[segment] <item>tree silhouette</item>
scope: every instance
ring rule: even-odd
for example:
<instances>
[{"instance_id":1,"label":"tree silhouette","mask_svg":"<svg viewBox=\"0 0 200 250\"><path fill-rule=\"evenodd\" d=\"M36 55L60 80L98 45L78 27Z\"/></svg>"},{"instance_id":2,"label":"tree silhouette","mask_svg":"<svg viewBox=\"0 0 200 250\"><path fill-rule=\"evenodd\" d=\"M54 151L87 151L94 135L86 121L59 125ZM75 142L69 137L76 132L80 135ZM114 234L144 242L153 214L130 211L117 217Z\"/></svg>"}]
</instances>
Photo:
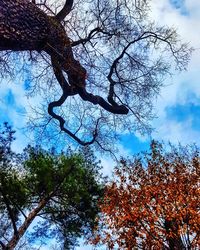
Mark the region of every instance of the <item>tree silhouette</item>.
<instances>
[{"instance_id":1,"label":"tree silhouette","mask_svg":"<svg viewBox=\"0 0 200 250\"><path fill-rule=\"evenodd\" d=\"M0 48L2 52L1 62L6 68L8 64L8 51L30 51L26 55L27 61L38 67L28 74L34 76L35 84L31 80L31 93L41 94L44 102L41 110L37 112L38 116L33 126L38 123L42 129L55 121L59 128L80 144L87 145L94 143L101 147L106 144L104 140L113 139L118 132L122 130L134 131L138 130L143 132L150 128L149 121L153 116L152 111L152 105L153 97L158 93L165 75L169 73L172 65L179 69L185 68L191 51L187 44L182 44L175 30L167 27L159 27L148 19L149 1L144 0L132 1L120 0L116 1L110 0L96 0L92 1L86 0L66 0L61 8L62 1L49 2L45 0L36 1L20 0L2 0L0 4Z\"/></svg>"},{"instance_id":2,"label":"tree silhouette","mask_svg":"<svg viewBox=\"0 0 200 250\"><path fill-rule=\"evenodd\" d=\"M161 144L153 140L150 153L138 156L131 160L122 159L120 164L115 170L115 175L116 179L108 185L103 199L100 206L102 213L99 220L99 229L94 232L93 244L104 243L111 249L168 249L172 250L185 249L199 249L200 245L200 231L199 227L200 221L200 192L199 188L200 174L200 165L199 150L193 147L182 147L176 148L172 146L170 151L166 152Z\"/></svg>"}]
</instances>

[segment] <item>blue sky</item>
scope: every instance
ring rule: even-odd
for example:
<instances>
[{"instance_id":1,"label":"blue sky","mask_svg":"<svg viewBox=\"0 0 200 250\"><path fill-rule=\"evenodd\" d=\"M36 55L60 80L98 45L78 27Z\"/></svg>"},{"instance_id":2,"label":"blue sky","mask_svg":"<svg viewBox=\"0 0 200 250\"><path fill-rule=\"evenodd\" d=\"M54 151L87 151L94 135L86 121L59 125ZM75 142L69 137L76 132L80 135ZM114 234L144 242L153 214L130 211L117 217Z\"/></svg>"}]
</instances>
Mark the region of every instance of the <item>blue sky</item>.
<instances>
[{"instance_id":1,"label":"blue sky","mask_svg":"<svg viewBox=\"0 0 200 250\"><path fill-rule=\"evenodd\" d=\"M186 6L185 0L170 0L170 4L179 11L181 11L179 12L183 15L189 15L189 12Z\"/></svg>"},{"instance_id":2,"label":"blue sky","mask_svg":"<svg viewBox=\"0 0 200 250\"><path fill-rule=\"evenodd\" d=\"M158 118L151 122L155 130L150 137L143 137L137 133L132 135L128 134L124 135L119 143L119 148L120 154L130 155L148 149L149 145L150 139L153 138L167 142L177 143L179 142L183 144L190 143L195 143L200 146L200 72L200 0L152 0L152 9L151 16L160 24L176 27L183 40L190 43L195 49L188 67L188 71L177 74L166 80L166 86L161 91L160 95L154 103L156 114ZM0 103L1 121L9 121L17 130L17 140L15 143L15 149L22 149L25 145L27 140L21 129L25 123L26 119L24 106L26 107L28 102L24 95L24 87L29 88L28 80L24 83L20 81L18 83L14 82L8 82L4 79L1 84ZM102 160L105 174L110 174L114 164L111 158L105 156ZM93 248L88 246L82 246L76 250L89 250Z\"/></svg>"}]
</instances>

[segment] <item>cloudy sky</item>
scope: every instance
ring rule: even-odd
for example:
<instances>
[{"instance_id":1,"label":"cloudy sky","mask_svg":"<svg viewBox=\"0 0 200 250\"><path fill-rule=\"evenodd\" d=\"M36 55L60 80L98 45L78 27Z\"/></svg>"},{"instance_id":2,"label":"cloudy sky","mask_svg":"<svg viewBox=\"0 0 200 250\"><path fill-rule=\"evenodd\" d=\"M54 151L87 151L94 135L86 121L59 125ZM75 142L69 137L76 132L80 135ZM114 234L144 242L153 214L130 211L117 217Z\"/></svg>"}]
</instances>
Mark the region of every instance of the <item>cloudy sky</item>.
<instances>
[{"instance_id":1,"label":"cloudy sky","mask_svg":"<svg viewBox=\"0 0 200 250\"><path fill-rule=\"evenodd\" d=\"M200 110L199 106L200 92L199 76L200 56L200 44L199 40L200 34L200 30L199 26L200 22L200 1L196 0L152 0L152 8L151 15L154 20L160 24L176 27L183 41L189 42L195 49L186 72L179 73L177 72L172 78L168 78L165 83L166 87L163 87L157 100L155 100L155 107L157 118L151 122L156 131L152 134L152 138L167 140L174 142L178 141L183 143L198 142L197 138L200 134L199 123L200 125ZM8 82L6 81L2 81L1 87L0 100L1 121L12 121L13 126L17 129L17 133L21 135L19 128L23 127L26 117L24 108L27 106L28 102L25 97L24 90L25 85L24 80L26 77ZM124 138L123 146L125 150L131 149L133 148L132 144L138 144L138 149L140 150L144 143L145 138L141 138L138 134L136 136L132 135L132 143L129 145L130 135ZM23 148L23 143L18 140L18 142ZM149 142L148 138L145 139Z\"/></svg>"},{"instance_id":2,"label":"cloudy sky","mask_svg":"<svg viewBox=\"0 0 200 250\"><path fill-rule=\"evenodd\" d=\"M165 83L166 86L163 88L157 100L155 100L155 107L157 118L152 123L155 131L150 138L143 138L139 135L126 135L123 139L120 149L121 154L125 153L130 154L144 150L148 148L150 139L153 138L166 141L170 141L174 143L178 142L185 144L194 142L200 146L200 73L200 0L152 0L152 8L151 15L154 20L160 24L176 27L183 41L189 42L195 49L188 67L188 70L179 74L174 74L173 78L168 78ZM22 81L14 82L7 82L3 81L1 85L0 102L1 121L12 121L13 126L17 129L17 140L15 144L15 149L23 148L27 140L20 129L24 125L25 119L24 107L28 104L24 94L23 78ZM102 160L106 174L109 172L113 164L112 160L107 158ZM88 246L82 246L76 250L93 249Z\"/></svg>"},{"instance_id":3,"label":"cloudy sky","mask_svg":"<svg viewBox=\"0 0 200 250\"><path fill-rule=\"evenodd\" d=\"M200 92L199 72L200 62L200 44L199 40L200 30L198 27L200 23L200 1L196 0L153 0L153 9L152 16L158 20L161 23L176 27L183 40L190 43L195 49L188 67L188 71L174 76L166 81L167 87L163 88L159 98L156 104L158 119L154 121L157 132L153 134L153 137L174 142L189 143L194 142L199 143L198 139L200 135Z\"/></svg>"}]
</instances>

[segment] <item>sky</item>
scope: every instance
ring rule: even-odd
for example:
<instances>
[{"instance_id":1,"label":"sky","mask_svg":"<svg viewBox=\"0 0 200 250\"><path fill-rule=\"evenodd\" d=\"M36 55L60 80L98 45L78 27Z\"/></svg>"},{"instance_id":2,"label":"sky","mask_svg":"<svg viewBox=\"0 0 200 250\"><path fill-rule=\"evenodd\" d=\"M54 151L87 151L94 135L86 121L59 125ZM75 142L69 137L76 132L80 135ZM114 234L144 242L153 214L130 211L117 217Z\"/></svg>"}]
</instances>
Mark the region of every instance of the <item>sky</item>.
<instances>
[{"instance_id":1,"label":"sky","mask_svg":"<svg viewBox=\"0 0 200 250\"><path fill-rule=\"evenodd\" d=\"M150 137L143 137L137 133L124 135L119 145L119 152L123 155L130 155L145 150L149 148L149 143L152 138L168 142L186 144L195 143L200 147L200 79L199 75L200 69L200 0L152 0L152 7L151 16L157 23L175 27L180 35L182 40L189 43L195 49L192 55L187 71L180 73L176 73L165 81L165 87L163 87L158 97L154 102L155 111L157 118L152 121L152 126L156 129ZM28 140L23 134L22 128L26 120L24 107L29 104L24 95L24 84L23 79L16 81L14 80L7 83L4 79L1 84L0 101L0 110L1 114L0 121L8 120L12 122L13 126L17 131L16 135L18 139L15 141L14 149L18 150L23 148ZM111 170L114 164L113 160L109 157L101 159L104 167L104 173L111 175ZM77 247L76 250L91 250L93 247L81 245L81 248ZM43 250L48 248L43 247Z\"/></svg>"}]
</instances>

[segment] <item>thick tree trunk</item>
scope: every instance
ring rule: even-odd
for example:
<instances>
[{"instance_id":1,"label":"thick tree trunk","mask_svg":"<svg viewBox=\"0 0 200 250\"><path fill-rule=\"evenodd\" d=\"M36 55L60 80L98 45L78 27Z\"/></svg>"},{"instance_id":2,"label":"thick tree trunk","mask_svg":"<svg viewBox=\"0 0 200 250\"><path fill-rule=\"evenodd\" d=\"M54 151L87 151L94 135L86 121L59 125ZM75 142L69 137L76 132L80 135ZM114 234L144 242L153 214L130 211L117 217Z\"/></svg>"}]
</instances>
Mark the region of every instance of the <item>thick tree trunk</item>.
<instances>
[{"instance_id":1,"label":"thick tree trunk","mask_svg":"<svg viewBox=\"0 0 200 250\"><path fill-rule=\"evenodd\" d=\"M47 37L48 32L47 17L36 5L26 0L1 0L0 3L0 50L11 50L15 51L22 50L39 50Z\"/></svg>"},{"instance_id":2,"label":"thick tree trunk","mask_svg":"<svg viewBox=\"0 0 200 250\"><path fill-rule=\"evenodd\" d=\"M31 50L45 50L45 46L48 44L53 47L61 53L66 43L69 43L69 39L67 37L63 27L58 20L54 17L48 16L34 4L26 0L1 0L0 3L0 50L10 50L14 51Z\"/></svg>"}]
</instances>

